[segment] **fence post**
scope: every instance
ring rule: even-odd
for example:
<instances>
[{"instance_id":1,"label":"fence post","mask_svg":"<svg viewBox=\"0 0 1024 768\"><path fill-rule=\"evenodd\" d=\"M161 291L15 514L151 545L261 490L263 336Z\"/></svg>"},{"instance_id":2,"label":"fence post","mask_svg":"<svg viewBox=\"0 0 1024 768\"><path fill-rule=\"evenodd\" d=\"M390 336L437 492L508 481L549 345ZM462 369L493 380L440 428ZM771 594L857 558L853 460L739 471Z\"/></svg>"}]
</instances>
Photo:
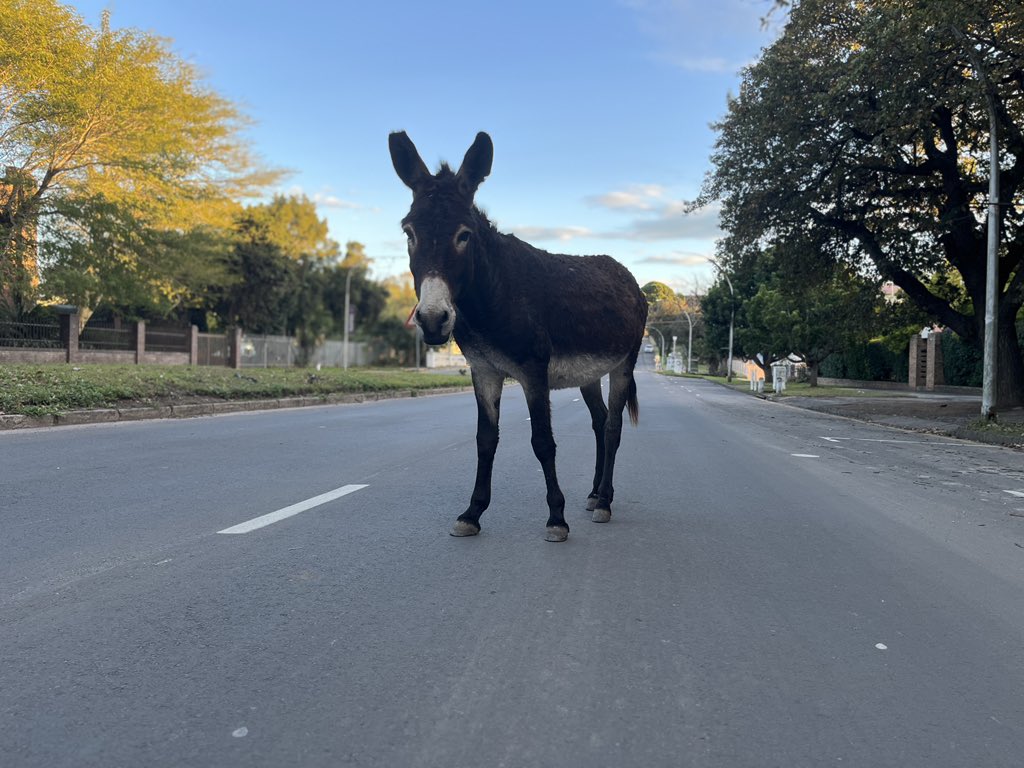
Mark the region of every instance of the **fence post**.
<instances>
[{"instance_id":1,"label":"fence post","mask_svg":"<svg viewBox=\"0 0 1024 768\"><path fill-rule=\"evenodd\" d=\"M135 361L136 365L143 363L145 348L146 324L144 320L140 320L136 322L135 337Z\"/></svg>"},{"instance_id":2,"label":"fence post","mask_svg":"<svg viewBox=\"0 0 1024 768\"><path fill-rule=\"evenodd\" d=\"M242 337L242 328L236 327L229 338L230 350L230 366L235 369L241 369Z\"/></svg>"},{"instance_id":3,"label":"fence post","mask_svg":"<svg viewBox=\"0 0 1024 768\"><path fill-rule=\"evenodd\" d=\"M908 385L911 390L925 386L926 382L926 368L923 364L927 351L927 344L923 344L919 334L914 334L911 338L909 344L909 370Z\"/></svg>"},{"instance_id":4,"label":"fence post","mask_svg":"<svg viewBox=\"0 0 1024 768\"><path fill-rule=\"evenodd\" d=\"M79 340L79 315L77 311L66 314L60 314L60 333L61 341L65 351L66 363L72 363L77 361L77 357Z\"/></svg>"},{"instance_id":5,"label":"fence post","mask_svg":"<svg viewBox=\"0 0 1024 768\"><path fill-rule=\"evenodd\" d=\"M927 357L926 390L934 390L936 386L945 385L942 344L942 333L933 332L928 336L926 344L927 348Z\"/></svg>"},{"instance_id":6,"label":"fence post","mask_svg":"<svg viewBox=\"0 0 1024 768\"><path fill-rule=\"evenodd\" d=\"M189 331L189 365L194 366L198 365L199 351L198 325L192 324Z\"/></svg>"}]
</instances>

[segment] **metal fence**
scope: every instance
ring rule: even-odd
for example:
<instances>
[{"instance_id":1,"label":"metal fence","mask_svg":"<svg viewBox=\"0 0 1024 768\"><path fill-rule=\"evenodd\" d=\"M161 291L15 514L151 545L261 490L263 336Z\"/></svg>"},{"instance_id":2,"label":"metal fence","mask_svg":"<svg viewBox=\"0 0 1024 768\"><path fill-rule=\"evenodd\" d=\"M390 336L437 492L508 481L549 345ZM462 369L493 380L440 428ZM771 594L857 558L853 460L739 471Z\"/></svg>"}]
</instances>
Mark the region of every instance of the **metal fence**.
<instances>
[{"instance_id":1,"label":"metal fence","mask_svg":"<svg viewBox=\"0 0 1024 768\"><path fill-rule=\"evenodd\" d=\"M242 367L290 367L301 364L302 352L295 337L270 335L260 336L242 335L241 362ZM306 364L311 366L334 367L341 367L345 364L344 341L326 340L317 346L310 356ZM366 365L371 362L369 345L364 342L349 342L347 364L352 367Z\"/></svg>"},{"instance_id":2,"label":"metal fence","mask_svg":"<svg viewBox=\"0 0 1024 768\"><path fill-rule=\"evenodd\" d=\"M205 366L227 366L231 364L230 353L230 344L227 336L220 334L199 333L198 337L197 364Z\"/></svg>"},{"instance_id":3,"label":"metal fence","mask_svg":"<svg viewBox=\"0 0 1024 768\"><path fill-rule=\"evenodd\" d=\"M136 331L135 327L119 327L112 323L97 323L89 322L79 335L79 348L85 350L122 350L129 351L135 349L135 337Z\"/></svg>"},{"instance_id":4,"label":"metal fence","mask_svg":"<svg viewBox=\"0 0 1024 768\"><path fill-rule=\"evenodd\" d=\"M10 347L44 349L60 349L63 345L60 334L60 326L56 323L28 323L0 321L0 347Z\"/></svg>"},{"instance_id":5,"label":"metal fence","mask_svg":"<svg viewBox=\"0 0 1024 768\"><path fill-rule=\"evenodd\" d=\"M154 327L147 324L145 328L145 350L156 352L189 352L191 336L191 329L187 327Z\"/></svg>"},{"instance_id":6,"label":"metal fence","mask_svg":"<svg viewBox=\"0 0 1024 768\"><path fill-rule=\"evenodd\" d=\"M243 335L241 351L241 367L290 367L295 363L297 344L294 338L287 336L255 336Z\"/></svg>"}]
</instances>

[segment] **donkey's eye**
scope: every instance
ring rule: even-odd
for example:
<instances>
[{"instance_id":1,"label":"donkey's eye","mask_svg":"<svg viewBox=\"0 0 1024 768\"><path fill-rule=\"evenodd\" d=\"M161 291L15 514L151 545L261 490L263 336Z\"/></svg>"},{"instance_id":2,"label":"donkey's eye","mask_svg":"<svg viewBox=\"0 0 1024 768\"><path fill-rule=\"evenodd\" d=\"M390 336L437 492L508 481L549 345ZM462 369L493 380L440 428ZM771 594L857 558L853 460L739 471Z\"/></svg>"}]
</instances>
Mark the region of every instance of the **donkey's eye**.
<instances>
[{"instance_id":1,"label":"donkey's eye","mask_svg":"<svg viewBox=\"0 0 1024 768\"><path fill-rule=\"evenodd\" d=\"M471 238L472 232L468 226L462 225L457 230L454 237L454 246L458 254L462 254L465 250Z\"/></svg>"}]
</instances>

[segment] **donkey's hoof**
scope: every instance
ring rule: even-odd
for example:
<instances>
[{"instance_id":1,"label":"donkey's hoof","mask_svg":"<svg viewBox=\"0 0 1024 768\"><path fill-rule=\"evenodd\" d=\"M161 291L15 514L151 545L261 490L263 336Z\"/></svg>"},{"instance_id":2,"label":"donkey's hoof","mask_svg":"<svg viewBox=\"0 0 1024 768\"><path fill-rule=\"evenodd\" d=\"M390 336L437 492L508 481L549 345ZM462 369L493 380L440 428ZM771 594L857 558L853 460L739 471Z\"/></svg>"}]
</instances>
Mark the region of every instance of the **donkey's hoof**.
<instances>
[{"instance_id":1,"label":"donkey's hoof","mask_svg":"<svg viewBox=\"0 0 1024 768\"><path fill-rule=\"evenodd\" d=\"M450 535L454 537L464 537L477 535L480 531L480 526L461 520L457 520L450 531Z\"/></svg>"},{"instance_id":2,"label":"donkey's hoof","mask_svg":"<svg viewBox=\"0 0 1024 768\"><path fill-rule=\"evenodd\" d=\"M611 509L602 509L598 508L593 510L592 521L596 523L608 523L611 518Z\"/></svg>"},{"instance_id":3,"label":"donkey's hoof","mask_svg":"<svg viewBox=\"0 0 1024 768\"><path fill-rule=\"evenodd\" d=\"M588 511L594 511L598 503L598 496L589 496L587 500L586 509Z\"/></svg>"},{"instance_id":4,"label":"donkey's hoof","mask_svg":"<svg viewBox=\"0 0 1024 768\"><path fill-rule=\"evenodd\" d=\"M563 542L567 540L569 532L568 528L559 526L548 526L546 529L545 540L551 542Z\"/></svg>"}]
</instances>

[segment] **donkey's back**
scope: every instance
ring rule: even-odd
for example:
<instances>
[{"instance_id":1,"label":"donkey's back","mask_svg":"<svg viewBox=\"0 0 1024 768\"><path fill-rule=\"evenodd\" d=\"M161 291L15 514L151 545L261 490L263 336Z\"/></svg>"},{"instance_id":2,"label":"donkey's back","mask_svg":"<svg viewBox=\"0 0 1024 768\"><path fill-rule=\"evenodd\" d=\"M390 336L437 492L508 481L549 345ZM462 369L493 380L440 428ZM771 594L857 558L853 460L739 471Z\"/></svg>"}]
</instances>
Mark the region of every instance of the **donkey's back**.
<instances>
[{"instance_id":1,"label":"donkey's back","mask_svg":"<svg viewBox=\"0 0 1024 768\"><path fill-rule=\"evenodd\" d=\"M630 358L634 361L642 341L648 310L646 299L629 270L607 255L580 256L548 253L509 235L498 235L497 252L492 262L502 275L497 291L508 296L498 305L508 307L508 335L550 348L553 388L582 385L607 373L619 362ZM568 375L571 368L576 374Z\"/></svg>"}]
</instances>

